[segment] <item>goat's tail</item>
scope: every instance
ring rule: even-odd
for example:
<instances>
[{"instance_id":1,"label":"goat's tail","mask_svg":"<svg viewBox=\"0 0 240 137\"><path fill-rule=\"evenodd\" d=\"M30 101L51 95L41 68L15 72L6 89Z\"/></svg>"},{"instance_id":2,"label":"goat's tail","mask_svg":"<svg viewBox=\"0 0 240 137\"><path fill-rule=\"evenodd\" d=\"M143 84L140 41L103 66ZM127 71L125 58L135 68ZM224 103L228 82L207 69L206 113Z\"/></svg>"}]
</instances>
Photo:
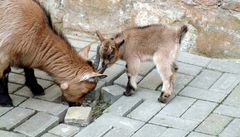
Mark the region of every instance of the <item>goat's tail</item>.
<instances>
[{"instance_id":1,"label":"goat's tail","mask_svg":"<svg viewBox=\"0 0 240 137\"><path fill-rule=\"evenodd\" d=\"M181 27L178 32L179 43L181 43L182 40L184 36L188 30L188 27L185 25L181 26Z\"/></svg>"}]
</instances>

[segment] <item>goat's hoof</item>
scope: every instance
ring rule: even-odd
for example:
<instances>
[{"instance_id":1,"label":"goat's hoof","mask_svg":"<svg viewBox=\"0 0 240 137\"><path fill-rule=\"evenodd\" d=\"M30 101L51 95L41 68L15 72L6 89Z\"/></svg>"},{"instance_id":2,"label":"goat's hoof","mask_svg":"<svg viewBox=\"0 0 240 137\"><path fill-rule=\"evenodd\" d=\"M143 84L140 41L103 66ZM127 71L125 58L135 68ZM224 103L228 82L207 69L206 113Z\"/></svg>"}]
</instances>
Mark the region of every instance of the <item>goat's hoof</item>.
<instances>
[{"instance_id":1,"label":"goat's hoof","mask_svg":"<svg viewBox=\"0 0 240 137\"><path fill-rule=\"evenodd\" d=\"M158 97L158 101L162 103L166 103L168 99L170 96L171 95L165 92L161 92L161 94L159 98Z\"/></svg>"},{"instance_id":2,"label":"goat's hoof","mask_svg":"<svg viewBox=\"0 0 240 137\"><path fill-rule=\"evenodd\" d=\"M38 83L36 86L30 88L32 92L35 96L38 96L45 95L44 90Z\"/></svg>"},{"instance_id":3,"label":"goat's hoof","mask_svg":"<svg viewBox=\"0 0 240 137\"><path fill-rule=\"evenodd\" d=\"M126 90L123 94L126 96L131 96L133 94L131 92L127 91Z\"/></svg>"},{"instance_id":4,"label":"goat's hoof","mask_svg":"<svg viewBox=\"0 0 240 137\"><path fill-rule=\"evenodd\" d=\"M2 96L1 94L0 99L0 106L8 107L12 107L13 105L12 100L9 95L6 95Z\"/></svg>"}]
</instances>

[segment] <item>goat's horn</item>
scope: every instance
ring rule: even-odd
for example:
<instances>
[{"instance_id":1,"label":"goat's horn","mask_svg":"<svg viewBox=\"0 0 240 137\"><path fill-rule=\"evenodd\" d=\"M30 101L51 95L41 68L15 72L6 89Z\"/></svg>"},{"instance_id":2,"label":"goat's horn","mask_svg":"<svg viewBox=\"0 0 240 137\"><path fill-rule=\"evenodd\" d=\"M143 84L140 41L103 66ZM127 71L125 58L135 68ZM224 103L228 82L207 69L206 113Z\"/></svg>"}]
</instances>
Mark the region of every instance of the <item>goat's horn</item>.
<instances>
[{"instance_id":1,"label":"goat's horn","mask_svg":"<svg viewBox=\"0 0 240 137\"><path fill-rule=\"evenodd\" d=\"M100 44L97 48L96 59L95 57L94 64L95 68L98 69L100 62L100 56L99 52L100 48Z\"/></svg>"}]
</instances>

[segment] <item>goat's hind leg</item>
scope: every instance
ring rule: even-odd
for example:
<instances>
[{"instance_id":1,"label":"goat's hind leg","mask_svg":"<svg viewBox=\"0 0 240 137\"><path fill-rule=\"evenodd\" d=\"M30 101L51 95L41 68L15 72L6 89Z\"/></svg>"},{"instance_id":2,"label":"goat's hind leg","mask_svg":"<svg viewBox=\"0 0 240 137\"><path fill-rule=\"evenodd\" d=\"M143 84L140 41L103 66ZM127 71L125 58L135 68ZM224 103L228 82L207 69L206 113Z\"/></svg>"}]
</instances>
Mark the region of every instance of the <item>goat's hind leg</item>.
<instances>
[{"instance_id":1,"label":"goat's hind leg","mask_svg":"<svg viewBox=\"0 0 240 137\"><path fill-rule=\"evenodd\" d=\"M10 66L8 67L1 72L0 73L1 73L0 82L0 105L3 106L13 106L12 100L9 95L8 92L8 76L11 70Z\"/></svg>"},{"instance_id":2,"label":"goat's hind leg","mask_svg":"<svg viewBox=\"0 0 240 137\"><path fill-rule=\"evenodd\" d=\"M34 70L30 68L24 68L25 76L26 82L25 80L25 85L31 90L34 95L44 95L44 90L38 83L36 78L34 74Z\"/></svg>"}]
</instances>

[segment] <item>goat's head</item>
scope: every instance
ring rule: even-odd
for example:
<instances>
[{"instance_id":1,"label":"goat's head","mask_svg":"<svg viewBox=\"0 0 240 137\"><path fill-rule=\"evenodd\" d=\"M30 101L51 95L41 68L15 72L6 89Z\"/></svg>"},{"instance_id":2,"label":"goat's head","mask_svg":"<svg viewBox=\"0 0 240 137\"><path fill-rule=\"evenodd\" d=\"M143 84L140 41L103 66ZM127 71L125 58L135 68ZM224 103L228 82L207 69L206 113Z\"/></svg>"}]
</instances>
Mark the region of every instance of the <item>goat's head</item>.
<instances>
[{"instance_id":1,"label":"goat's head","mask_svg":"<svg viewBox=\"0 0 240 137\"><path fill-rule=\"evenodd\" d=\"M80 51L79 55L83 58L84 58L85 62L84 65L86 65L82 67L82 70L78 70L80 71L76 72L76 76L72 79L68 81L62 82L60 86L63 91L63 95L66 101L70 103L81 104L83 99L83 96L87 94L90 91L94 89L95 89L96 86L98 81L103 78L107 77L107 75L102 74L98 73L96 69L91 62L87 60L88 53L90 48L90 46L87 46Z\"/></svg>"},{"instance_id":2,"label":"goat's head","mask_svg":"<svg viewBox=\"0 0 240 137\"><path fill-rule=\"evenodd\" d=\"M105 69L113 64L120 58L120 53L119 55L121 45L125 44L124 43L124 39L122 35L123 34L118 34L113 38L105 39L99 31L97 31L97 35L101 42L101 43L97 52L98 52L101 59L102 59L102 63L100 72L103 73Z\"/></svg>"}]
</instances>

